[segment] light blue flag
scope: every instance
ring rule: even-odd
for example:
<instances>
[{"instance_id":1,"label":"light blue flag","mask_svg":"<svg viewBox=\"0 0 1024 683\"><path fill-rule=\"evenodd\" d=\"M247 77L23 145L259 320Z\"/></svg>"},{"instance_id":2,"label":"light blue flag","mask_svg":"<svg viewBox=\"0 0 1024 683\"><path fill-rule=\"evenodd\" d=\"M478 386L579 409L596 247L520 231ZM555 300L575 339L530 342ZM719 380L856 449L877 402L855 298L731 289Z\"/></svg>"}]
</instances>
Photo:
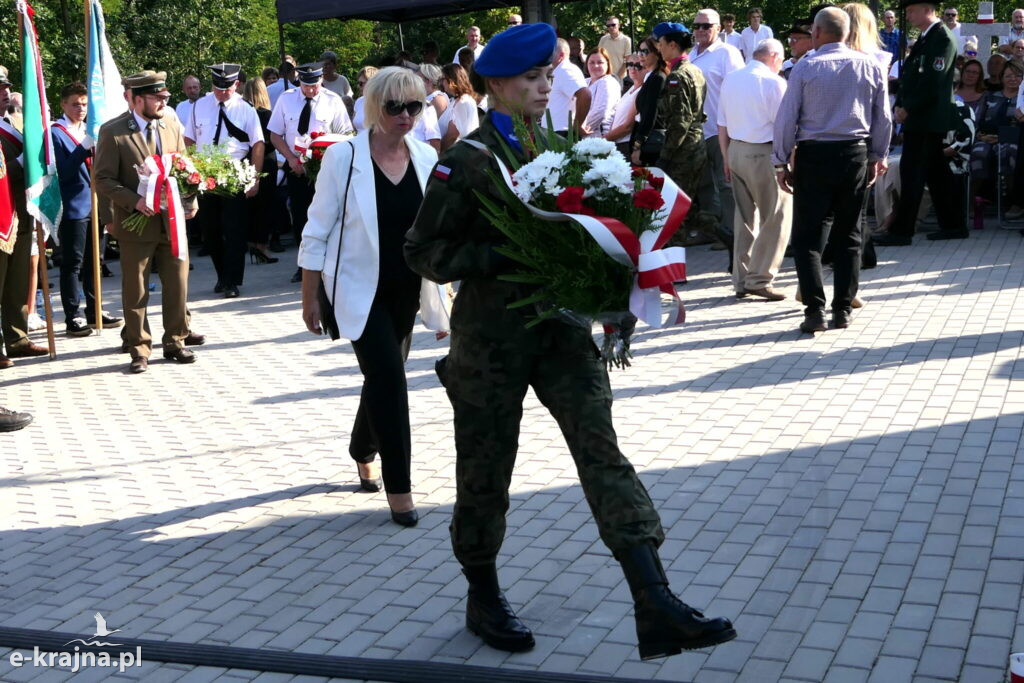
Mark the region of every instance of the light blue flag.
<instances>
[{"instance_id":1,"label":"light blue flag","mask_svg":"<svg viewBox=\"0 0 1024 683\"><path fill-rule=\"evenodd\" d=\"M105 122L128 110L127 103L124 99L120 73L113 59L105 34L105 23L102 8L99 0L89 0L89 48L87 69L88 95L88 103L86 124L86 134L93 141L97 141L100 128Z\"/></svg>"}]
</instances>

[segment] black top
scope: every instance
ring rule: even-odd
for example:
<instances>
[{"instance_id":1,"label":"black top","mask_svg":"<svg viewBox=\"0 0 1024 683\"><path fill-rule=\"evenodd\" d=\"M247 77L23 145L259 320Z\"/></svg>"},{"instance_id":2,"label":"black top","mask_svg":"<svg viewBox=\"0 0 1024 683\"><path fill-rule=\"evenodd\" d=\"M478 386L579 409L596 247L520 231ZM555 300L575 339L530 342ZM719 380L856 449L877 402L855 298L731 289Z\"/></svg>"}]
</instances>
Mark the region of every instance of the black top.
<instances>
[{"instance_id":1,"label":"black top","mask_svg":"<svg viewBox=\"0 0 1024 683\"><path fill-rule=\"evenodd\" d=\"M262 182L275 186L277 181L277 160L274 148L271 142L270 132L268 128L269 122L271 115L271 110L262 108L255 108L261 125L265 143L264 162L262 171L272 175Z\"/></svg>"},{"instance_id":2,"label":"black top","mask_svg":"<svg viewBox=\"0 0 1024 683\"><path fill-rule=\"evenodd\" d=\"M410 160L406 173L396 186L373 161L376 195L377 217L379 244L379 270L378 291L405 291L409 289L418 289L421 278L406 266L404 254L405 233L412 227L423 199L423 194L412 162Z\"/></svg>"},{"instance_id":3,"label":"black top","mask_svg":"<svg viewBox=\"0 0 1024 683\"><path fill-rule=\"evenodd\" d=\"M631 138L631 144L637 141L645 141L654 127L657 116L657 108L659 99L666 80L665 73L656 70L650 74L638 92L635 102L636 109L639 115L639 119L633 130Z\"/></svg>"}]
</instances>

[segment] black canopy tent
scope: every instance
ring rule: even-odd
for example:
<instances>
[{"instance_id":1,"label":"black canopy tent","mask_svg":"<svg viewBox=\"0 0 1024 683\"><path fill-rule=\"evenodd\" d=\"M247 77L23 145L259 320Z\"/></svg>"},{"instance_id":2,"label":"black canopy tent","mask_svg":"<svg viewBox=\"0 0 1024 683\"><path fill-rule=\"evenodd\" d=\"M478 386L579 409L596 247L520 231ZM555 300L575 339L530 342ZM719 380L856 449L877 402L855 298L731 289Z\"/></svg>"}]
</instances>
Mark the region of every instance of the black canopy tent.
<instances>
[{"instance_id":1,"label":"black canopy tent","mask_svg":"<svg viewBox=\"0 0 1024 683\"><path fill-rule=\"evenodd\" d=\"M566 2L574 0L276 0L281 53L284 57L283 32L281 28L284 24L331 18L344 19L360 19L398 23L399 36L402 41L401 23L405 22L481 10L501 8L522 8L525 14L531 6L540 15L542 6L556 2ZM630 29L632 35L633 23L633 0L629 0Z\"/></svg>"}]
</instances>

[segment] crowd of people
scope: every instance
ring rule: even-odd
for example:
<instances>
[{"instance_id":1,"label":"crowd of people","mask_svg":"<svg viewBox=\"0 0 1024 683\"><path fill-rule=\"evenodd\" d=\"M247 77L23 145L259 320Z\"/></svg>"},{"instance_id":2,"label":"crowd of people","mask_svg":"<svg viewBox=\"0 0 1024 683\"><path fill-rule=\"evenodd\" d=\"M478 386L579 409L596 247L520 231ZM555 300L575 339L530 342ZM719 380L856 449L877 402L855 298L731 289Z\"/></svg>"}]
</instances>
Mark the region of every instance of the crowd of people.
<instances>
[{"instance_id":1,"label":"crowd of people","mask_svg":"<svg viewBox=\"0 0 1024 683\"><path fill-rule=\"evenodd\" d=\"M500 587L497 566L525 392L530 386L555 417L568 443L602 539L620 563L633 596L640 655L647 660L726 642L737 635L728 619L706 617L674 596L656 550L664 538L658 513L614 437L608 372L593 350L591 329L554 318L527 327L529 312L505 305L531 295L528 285L505 278L516 266L499 250L505 239L486 217L484 203L504 200L492 182L500 154L527 159L514 121L529 118L563 135L604 138L635 164L657 165L693 200L679 243L717 242L730 251L731 287L736 298L786 299L774 282L788 249L794 259L806 334L849 327L858 298L860 269L873 265L871 244L898 246L911 243L927 185L940 227L929 239L964 239L968 203L1009 196L1008 219L1024 216L1024 165L1017 162L1024 64L1012 32L986 66L970 55L977 42L958 34L957 11L927 0L900 0L917 38L902 59L904 40L888 10L881 29L865 4L819 5L785 31L789 52L754 7L738 32L735 17L702 8L689 22L661 21L635 48L613 15L597 47L510 14L507 29L486 42L476 26L449 63L438 63L437 44L427 44L418 63L407 53L357 71L354 90L332 50L303 65L290 58L249 78L238 63L209 66L209 93L194 74L183 80L184 99L172 110L166 72L144 71L123 79L129 111L104 124L95 143L83 134L88 90L78 82L64 86L53 137L65 210L60 227L60 291L68 337L88 336L94 326L119 327L130 373L146 373L153 344L146 315L152 272L162 284L163 356L176 363L193 363L205 337L193 330L188 301L189 248L181 233L190 233L217 271L214 292L235 299L243 291L245 264L274 262L290 237L297 247L304 323L311 332L350 339L364 380L349 447L364 491L385 491L393 522L411 528L418 520L411 488L412 445L405 366L417 313L439 338L451 335L450 351L435 368L453 406L457 468L451 544L468 582L466 626L493 647L515 652L534 647L532 632L513 612ZM6 355L0 355L0 369L48 350L28 339L33 240L18 159L22 135L12 113L9 73L0 67L0 142L19 221L16 230L0 231L0 311ZM140 169L149 157L184 152L193 145L216 147L235 160L248 160L265 174L243 193L183 198L177 219L140 196ZM93 214L118 243L124 320L103 312L95 299L90 222ZM318 133L345 136L326 152L314 184L301 158L299 142ZM0 408L0 430L24 428L32 416ZM871 237L865 228L871 193L882 234ZM832 297L824 291L822 264L835 269ZM1024 35L1024 10L1014 11L1013 31ZM142 213L141 227L128 229L126 218Z\"/></svg>"}]
</instances>

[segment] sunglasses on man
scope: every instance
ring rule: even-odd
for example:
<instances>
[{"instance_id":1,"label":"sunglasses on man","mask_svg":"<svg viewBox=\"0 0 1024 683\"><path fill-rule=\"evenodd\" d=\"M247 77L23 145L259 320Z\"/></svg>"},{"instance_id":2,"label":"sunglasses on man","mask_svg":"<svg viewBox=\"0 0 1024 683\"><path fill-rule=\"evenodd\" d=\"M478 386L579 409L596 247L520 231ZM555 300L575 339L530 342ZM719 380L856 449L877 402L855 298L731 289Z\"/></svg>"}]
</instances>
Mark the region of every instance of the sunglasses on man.
<instances>
[{"instance_id":1,"label":"sunglasses on man","mask_svg":"<svg viewBox=\"0 0 1024 683\"><path fill-rule=\"evenodd\" d=\"M618 24L614 23L608 23L610 24L606 24L606 28L617 28L618 26Z\"/></svg>"},{"instance_id":2,"label":"sunglasses on man","mask_svg":"<svg viewBox=\"0 0 1024 683\"><path fill-rule=\"evenodd\" d=\"M696 30L711 30L716 24L710 23L694 23L692 27Z\"/></svg>"},{"instance_id":3,"label":"sunglasses on man","mask_svg":"<svg viewBox=\"0 0 1024 683\"><path fill-rule=\"evenodd\" d=\"M405 110L411 117L415 117L420 114L423 108L423 101L398 102L389 100L384 104L384 112L390 116L398 116Z\"/></svg>"}]
</instances>

